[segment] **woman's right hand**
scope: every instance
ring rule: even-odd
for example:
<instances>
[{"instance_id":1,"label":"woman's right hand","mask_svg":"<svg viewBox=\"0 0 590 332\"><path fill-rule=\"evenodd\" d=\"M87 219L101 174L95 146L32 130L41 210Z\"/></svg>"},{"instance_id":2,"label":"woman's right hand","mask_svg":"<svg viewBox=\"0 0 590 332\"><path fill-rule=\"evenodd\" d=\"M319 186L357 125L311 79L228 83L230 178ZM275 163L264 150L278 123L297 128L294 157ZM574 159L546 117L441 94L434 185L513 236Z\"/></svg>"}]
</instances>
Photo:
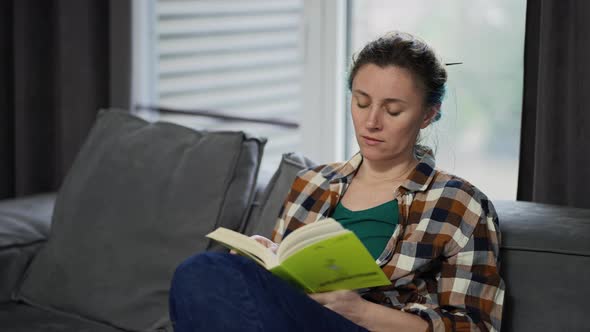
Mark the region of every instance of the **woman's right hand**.
<instances>
[{"instance_id":1,"label":"woman's right hand","mask_svg":"<svg viewBox=\"0 0 590 332\"><path fill-rule=\"evenodd\" d=\"M279 246L271 240L263 236L259 235L253 235L249 238L251 238L255 240L259 243L263 245L267 248L271 250L275 255ZM237 252L231 249L230 253L235 254L237 254Z\"/></svg>"}]
</instances>

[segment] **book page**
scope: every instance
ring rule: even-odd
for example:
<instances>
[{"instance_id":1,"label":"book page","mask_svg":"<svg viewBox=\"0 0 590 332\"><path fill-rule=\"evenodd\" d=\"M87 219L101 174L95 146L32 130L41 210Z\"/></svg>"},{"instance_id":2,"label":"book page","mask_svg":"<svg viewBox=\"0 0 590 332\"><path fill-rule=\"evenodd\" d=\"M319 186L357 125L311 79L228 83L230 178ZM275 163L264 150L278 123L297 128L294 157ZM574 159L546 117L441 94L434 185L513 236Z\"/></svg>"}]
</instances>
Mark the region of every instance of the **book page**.
<instances>
[{"instance_id":1,"label":"book page","mask_svg":"<svg viewBox=\"0 0 590 332\"><path fill-rule=\"evenodd\" d=\"M279 246L277 252L277 256L280 263L282 261L291 254L297 250L290 249L293 247L301 248L300 243L305 242L307 246L310 244L326 238L333 234L339 233L340 231L344 230L343 226L332 218L328 218L323 220L300 227L287 236Z\"/></svg>"},{"instance_id":2,"label":"book page","mask_svg":"<svg viewBox=\"0 0 590 332\"><path fill-rule=\"evenodd\" d=\"M250 257L260 264L268 269L272 268L278 264L278 260L275 254L269 249L254 239L235 231L222 227L220 227L205 236L219 242L228 248L233 249Z\"/></svg>"},{"instance_id":3,"label":"book page","mask_svg":"<svg viewBox=\"0 0 590 332\"><path fill-rule=\"evenodd\" d=\"M289 245L287 249L283 250L278 258L280 264L286 259L295 253L304 248L313 244L321 241L325 239L340 235L346 233L351 233L351 230L342 229L334 232L319 234L314 234L312 238L302 239L300 242Z\"/></svg>"}]
</instances>

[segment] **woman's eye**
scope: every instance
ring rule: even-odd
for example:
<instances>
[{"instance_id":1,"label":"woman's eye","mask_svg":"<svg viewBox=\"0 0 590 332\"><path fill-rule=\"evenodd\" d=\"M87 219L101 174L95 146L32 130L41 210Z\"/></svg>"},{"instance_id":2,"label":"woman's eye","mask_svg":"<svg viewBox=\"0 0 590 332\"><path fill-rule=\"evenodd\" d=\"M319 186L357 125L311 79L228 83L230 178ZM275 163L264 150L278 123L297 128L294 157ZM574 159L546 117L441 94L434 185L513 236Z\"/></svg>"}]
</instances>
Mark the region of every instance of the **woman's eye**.
<instances>
[{"instance_id":1,"label":"woman's eye","mask_svg":"<svg viewBox=\"0 0 590 332\"><path fill-rule=\"evenodd\" d=\"M371 104L365 104L363 105L359 103L357 103L357 106L360 108L366 108Z\"/></svg>"},{"instance_id":2,"label":"woman's eye","mask_svg":"<svg viewBox=\"0 0 590 332\"><path fill-rule=\"evenodd\" d=\"M402 112L398 111L387 111L387 112L390 116L394 116L394 117L399 115Z\"/></svg>"}]
</instances>

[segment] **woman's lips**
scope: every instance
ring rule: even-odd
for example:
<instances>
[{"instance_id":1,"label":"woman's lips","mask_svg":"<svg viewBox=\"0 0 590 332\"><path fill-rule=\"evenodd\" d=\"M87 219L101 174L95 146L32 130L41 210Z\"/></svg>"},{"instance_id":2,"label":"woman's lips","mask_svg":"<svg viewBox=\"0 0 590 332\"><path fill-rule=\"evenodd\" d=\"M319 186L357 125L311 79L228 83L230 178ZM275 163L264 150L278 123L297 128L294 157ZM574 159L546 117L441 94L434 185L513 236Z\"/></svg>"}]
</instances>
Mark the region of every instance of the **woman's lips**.
<instances>
[{"instance_id":1,"label":"woman's lips","mask_svg":"<svg viewBox=\"0 0 590 332\"><path fill-rule=\"evenodd\" d=\"M373 138L365 136L362 136L366 144L372 146L377 145L383 142L383 141Z\"/></svg>"}]
</instances>

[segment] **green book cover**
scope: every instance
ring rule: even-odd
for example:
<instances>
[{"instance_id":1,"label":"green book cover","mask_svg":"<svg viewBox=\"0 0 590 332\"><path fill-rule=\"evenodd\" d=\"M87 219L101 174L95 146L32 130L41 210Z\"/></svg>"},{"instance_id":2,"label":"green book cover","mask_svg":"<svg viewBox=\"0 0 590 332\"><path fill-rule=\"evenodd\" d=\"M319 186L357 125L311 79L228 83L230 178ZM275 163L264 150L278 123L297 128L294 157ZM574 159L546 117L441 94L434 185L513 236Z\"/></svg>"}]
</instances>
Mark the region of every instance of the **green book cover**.
<instances>
[{"instance_id":1,"label":"green book cover","mask_svg":"<svg viewBox=\"0 0 590 332\"><path fill-rule=\"evenodd\" d=\"M309 293L325 292L334 290L367 288L391 284L389 280L359 239L352 232L348 231L337 236L325 239L305 247L286 258L276 267L269 270L274 274L295 284Z\"/></svg>"},{"instance_id":2,"label":"green book cover","mask_svg":"<svg viewBox=\"0 0 590 332\"><path fill-rule=\"evenodd\" d=\"M284 280L309 293L314 293L345 289L354 289L367 288L391 284L389 280L357 236L352 232L343 228L338 222L332 219L326 219L312 224L306 225L294 231L280 244L276 254L248 236L223 228L219 228L206 236L250 258Z\"/></svg>"}]
</instances>

